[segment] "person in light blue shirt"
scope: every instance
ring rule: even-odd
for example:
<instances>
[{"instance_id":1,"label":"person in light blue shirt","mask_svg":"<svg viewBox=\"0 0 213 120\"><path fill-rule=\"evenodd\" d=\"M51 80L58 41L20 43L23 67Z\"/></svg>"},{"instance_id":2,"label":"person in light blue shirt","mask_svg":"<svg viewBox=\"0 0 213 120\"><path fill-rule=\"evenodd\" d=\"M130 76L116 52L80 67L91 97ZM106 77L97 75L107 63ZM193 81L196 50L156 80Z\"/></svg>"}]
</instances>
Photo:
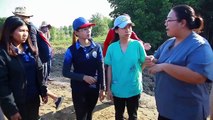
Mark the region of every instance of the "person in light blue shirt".
<instances>
[{"instance_id":1,"label":"person in light blue shirt","mask_svg":"<svg viewBox=\"0 0 213 120\"><path fill-rule=\"evenodd\" d=\"M125 106L127 106L128 116L129 114L129 120L137 120L137 112L139 104L139 101L140 95L142 91L142 67L143 63L145 60L146 53L142 44L143 43L136 40L131 39L130 36L132 32L132 27L134 24L130 19L130 17L123 15L121 15L115 19L113 28L115 31L115 41L108 47L107 52L105 58L105 62L109 67L108 66L107 77L108 81L107 86L107 98L114 101L115 111L115 119L118 120L122 120L124 119L123 114L124 114Z\"/></svg>"},{"instance_id":2,"label":"person in light blue shirt","mask_svg":"<svg viewBox=\"0 0 213 120\"><path fill-rule=\"evenodd\" d=\"M161 45L153 56L147 56L146 60L145 65L150 66L148 70L150 73L155 74L155 97L156 101L157 109L159 113L158 120L206 120L209 114L209 97L208 82L213 80L213 53L211 47L206 39L202 37L193 31L199 31L203 24L203 19L195 14L195 12L193 8L187 5L177 5L171 9L165 21L166 31L168 36L173 37L166 41Z\"/></svg>"}]
</instances>

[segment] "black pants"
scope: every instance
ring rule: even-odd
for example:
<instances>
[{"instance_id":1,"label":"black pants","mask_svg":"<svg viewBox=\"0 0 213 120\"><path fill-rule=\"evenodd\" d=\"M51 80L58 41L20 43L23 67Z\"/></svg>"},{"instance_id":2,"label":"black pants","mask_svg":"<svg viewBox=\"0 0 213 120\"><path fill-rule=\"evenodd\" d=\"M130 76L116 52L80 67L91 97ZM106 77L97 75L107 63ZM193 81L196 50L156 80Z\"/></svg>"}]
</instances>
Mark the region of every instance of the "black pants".
<instances>
[{"instance_id":1,"label":"black pants","mask_svg":"<svg viewBox=\"0 0 213 120\"><path fill-rule=\"evenodd\" d=\"M52 65L52 60L49 60L47 63L47 75L49 78L50 74Z\"/></svg>"},{"instance_id":2,"label":"black pants","mask_svg":"<svg viewBox=\"0 0 213 120\"><path fill-rule=\"evenodd\" d=\"M123 115L125 110L125 106L127 106L127 111L129 116L129 120L137 120L137 112L139 105L140 94L129 98L120 98L113 96L115 109L115 119L118 120L124 120L124 116Z\"/></svg>"},{"instance_id":3,"label":"black pants","mask_svg":"<svg viewBox=\"0 0 213 120\"><path fill-rule=\"evenodd\" d=\"M104 67L105 76L105 80L106 90L108 88L108 84L107 75L108 65L105 64Z\"/></svg>"},{"instance_id":4,"label":"black pants","mask_svg":"<svg viewBox=\"0 0 213 120\"><path fill-rule=\"evenodd\" d=\"M22 105L18 105L19 109L22 119L23 120L38 120L39 118L39 108L40 104L30 103L32 104Z\"/></svg>"},{"instance_id":5,"label":"black pants","mask_svg":"<svg viewBox=\"0 0 213 120\"><path fill-rule=\"evenodd\" d=\"M43 75L46 82L48 78L48 62L44 63L43 64Z\"/></svg>"},{"instance_id":6,"label":"black pants","mask_svg":"<svg viewBox=\"0 0 213 120\"><path fill-rule=\"evenodd\" d=\"M72 91L72 95L74 107L76 115L77 120L92 120L92 114L97 102L99 94L99 91L96 89L91 88L86 91Z\"/></svg>"},{"instance_id":7,"label":"black pants","mask_svg":"<svg viewBox=\"0 0 213 120\"><path fill-rule=\"evenodd\" d=\"M49 62L43 63L43 70L44 68L43 73L44 77L46 81L49 79L50 74L51 70L52 62L51 60L47 61Z\"/></svg>"},{"instance_id":8,"label":"black pants","mask_svg":"<svg viewBox=\"0 0 213 120\"><path fill-rule=\"evenodd\" d=\"M17 105L19 112L22 118L22 120L38 120L39 118L39 110L40 102L39 97L37 98L31 102L29 102L22 104L17 103L16 105ZM10 120L10 116L8 115L6 115L7 119Z\"/></svg>"}]
</instances>

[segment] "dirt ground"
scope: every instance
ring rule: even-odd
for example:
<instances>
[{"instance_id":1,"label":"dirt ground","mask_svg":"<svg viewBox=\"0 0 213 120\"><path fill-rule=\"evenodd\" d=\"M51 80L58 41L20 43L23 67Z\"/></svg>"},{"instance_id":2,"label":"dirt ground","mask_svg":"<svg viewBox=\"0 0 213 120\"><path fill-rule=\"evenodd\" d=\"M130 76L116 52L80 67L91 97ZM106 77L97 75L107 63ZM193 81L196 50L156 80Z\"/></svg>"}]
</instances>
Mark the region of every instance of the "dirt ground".
<instances>
[{"instance_id":1,"label":"dirt ground","mask_svg":"<svg viewBox=\"0 0 213 120\"><path fill-rule=\"evenodd\" d=\"M51 75L54 80L48 83L48 88L54 93L58 96L63 96L64 100L61 106L58 110L55 110L54 101L50 98L49 97L49 101L47 104L41 105L40 110L40 115L42 119L43 120L75 120L75 114L71 96L70 80L66 78L63 77L61 73L63 61L63 51L58 51L58 52L55 56L53 61L53 65ZM142 104L138 111L138 119L141 120L155 120L157 117L157 113L155 104L154 97L144 93L142 95ZM107 103L101 103L99 100L94 110L93 119L94 120L114 120L115 115L114 112L114 106ZM125 117L127 120L128 116L125 110Z\"/></svg>"},{"instance_id":2,"label":"dirt ground","mask_svg":"<svg viewBox=\"0 0 213 120\"><path fill-rule=\"evenodd\" d=\"M41 117L45 120L75 120L75 116L74 109L71 96L71 90L68 82L61 82L56 81L49 83L48 88L57 95L59 96L63 96L64 98L64 100L61 106L58 110L55 110L55 108L54 103L52 99L51 100L50 98L48 103L41 106L40 109L40 113ZM139 108L138 113L138 119L141 120L155 120L157 115L157 113L153 96L150 96L146 94L142 94L143 100L142 106ZM102 103L99 101L95 108L93 116L93 120L114 120L114 106L107 103ZM128 118L128 117L125 111L125 117Z\"/></svg>"}]
</instances>

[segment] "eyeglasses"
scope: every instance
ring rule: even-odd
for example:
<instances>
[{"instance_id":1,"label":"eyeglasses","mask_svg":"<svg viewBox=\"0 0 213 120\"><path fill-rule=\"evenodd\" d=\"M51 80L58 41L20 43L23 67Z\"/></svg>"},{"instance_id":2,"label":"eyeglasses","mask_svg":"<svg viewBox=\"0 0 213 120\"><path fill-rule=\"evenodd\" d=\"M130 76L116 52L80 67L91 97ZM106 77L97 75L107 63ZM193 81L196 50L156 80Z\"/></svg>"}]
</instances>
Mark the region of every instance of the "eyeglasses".
<instances>
[{"instance_id":1,"label":"eyeglasses","mask_svg":"<svg viewBox=\"0 0 213 120\"><path fill-rule=\"evenodd\" d=\"M175 21L179 21L176 19L177 20L166 19L165 21L166 23Z\"/></svg>"}]
</instances>

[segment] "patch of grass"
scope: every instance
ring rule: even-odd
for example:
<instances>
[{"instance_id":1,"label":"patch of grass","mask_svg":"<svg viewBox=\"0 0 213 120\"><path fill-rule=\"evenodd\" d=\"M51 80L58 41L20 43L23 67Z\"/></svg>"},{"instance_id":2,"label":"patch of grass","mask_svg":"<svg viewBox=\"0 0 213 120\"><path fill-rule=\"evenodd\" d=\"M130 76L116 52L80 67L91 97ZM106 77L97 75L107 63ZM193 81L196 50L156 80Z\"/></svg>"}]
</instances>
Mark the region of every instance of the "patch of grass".
<instances>
[{"instance_id":1,"label":"patch of grass","mask_svg":"<svg viewBox=\"0 0 213 120\"><path fill-rule=\"evenodd\" d=\"M95 42L99 43L103 43L105 41L106 37L107 36L101 36L93 38Z\"/></svg>"},{"instance_id":2,"label":"patch of grass","mask_svg":"<svg viewBox=\"0 0 213 120\"><path fill-rule=\"evenodd\" d=\"M50 41L51 45L53 46L54 50L65 50L72 44L72 40L57 40L59 41L53 40L55 41ZM98 36L100 37L95 37L93 38L95 42L100 43L102 44L104 41L106 37L107 36Z\"/></svg>"},{"instance_id":3,"label":"patch of grass","mask_svg":"<svg viewBox=\"0 0 213 120\"><path fill-rule=\"evenodd\" d=\"M53 46L54 50L64 50L68 48L72 43L72 41L70 40L60 40L56 41L57 40L53 41L50 41L51 45Z\"/></svg>"}]
</instances>

